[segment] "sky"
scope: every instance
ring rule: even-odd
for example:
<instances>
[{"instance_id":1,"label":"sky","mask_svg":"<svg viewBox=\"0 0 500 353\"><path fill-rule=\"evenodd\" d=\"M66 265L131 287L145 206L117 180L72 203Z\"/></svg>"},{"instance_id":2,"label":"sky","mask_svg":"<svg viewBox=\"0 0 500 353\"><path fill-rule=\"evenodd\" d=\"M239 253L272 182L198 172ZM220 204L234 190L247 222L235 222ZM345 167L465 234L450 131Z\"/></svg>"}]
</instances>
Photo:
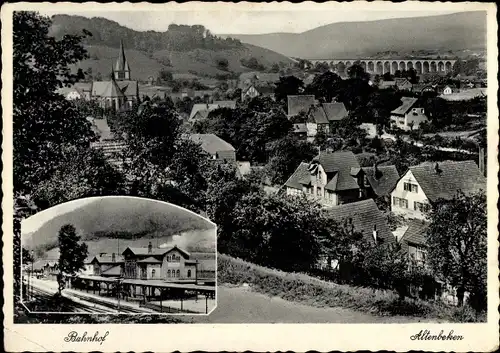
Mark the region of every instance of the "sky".
<instances>
[{"instance_id":1,"label":"sky","mask_svg":"<svg viewBox=\"0 0 500 353\"><path fill-rule=\"evenodd\" d=\"M371 6L368 11L365 4L363 8L356 9L355 4L349 3L335 4L335 7L327 3L302 8L289 4L285 7L271 4L263 4L250 10L236 4L225 4L217 9L213 4L209 8L206 3L200 5L197 11L181 6L187 4L179 4L174 8L159 8L155 11L127 11L127 8L123 8L119 11L112 7L107 7L89 11L87 7L79 11L71 11L72 8L64 9L39 11L45 15L62 14L77 15L88 17L103 17L117 22L122 25L135 30L144 31L148 30L165 31L171 23L189 25L202 24L214 34L255 34L281 32L300 33L324 25L339 22L369 21L392 18L415 17L439 15L466 11L463 7L457 7L452 4L442 4L426 3L426 7L414 5L399 7L404 4L395 4L388 9L388 4L382 6Z\"/></svg>"}]
</instances>

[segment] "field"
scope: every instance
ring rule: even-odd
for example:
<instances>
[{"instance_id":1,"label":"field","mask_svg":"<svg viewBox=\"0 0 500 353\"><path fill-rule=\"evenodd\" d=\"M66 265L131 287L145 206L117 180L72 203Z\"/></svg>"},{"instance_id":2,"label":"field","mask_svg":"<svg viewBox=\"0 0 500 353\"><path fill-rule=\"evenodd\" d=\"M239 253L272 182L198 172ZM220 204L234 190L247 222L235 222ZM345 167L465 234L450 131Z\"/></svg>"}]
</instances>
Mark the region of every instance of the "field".
<instances>
[{"instance_id":1,"label":"field","mask_svg":"<svg viewBox=\"0 0 500 353\"><path fill-rule=\"evenodd\" d=\"M484 88L473 88L471 89L461 89L460 92L453 93L448 95L441 95L440 97L446 100L452 101L467 100L474 98L478 96L486 95L488 89Z\"/></svg>"}]
</instances>

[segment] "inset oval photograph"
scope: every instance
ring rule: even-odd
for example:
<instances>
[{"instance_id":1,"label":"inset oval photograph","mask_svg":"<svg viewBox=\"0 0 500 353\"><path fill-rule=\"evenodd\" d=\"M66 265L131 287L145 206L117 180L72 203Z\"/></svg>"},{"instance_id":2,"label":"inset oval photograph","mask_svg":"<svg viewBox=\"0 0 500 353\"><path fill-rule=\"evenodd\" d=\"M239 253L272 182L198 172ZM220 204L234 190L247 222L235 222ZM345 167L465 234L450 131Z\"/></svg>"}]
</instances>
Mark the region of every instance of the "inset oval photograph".
<instances>
[{"instance_id":1,"label":"inset oval photograph","mask_svg":"<svg viewBox=\"0 0 500 353\"><path fill-rule=\"evenodd\" d=\"M42 313L171 314L209 314L216 306L216 225L204 217L176 205L151 199L123 196L108 196L79 199L58 205L29 217L22 222L22 302L30 312Z\"/></svg>"}]
</instances>

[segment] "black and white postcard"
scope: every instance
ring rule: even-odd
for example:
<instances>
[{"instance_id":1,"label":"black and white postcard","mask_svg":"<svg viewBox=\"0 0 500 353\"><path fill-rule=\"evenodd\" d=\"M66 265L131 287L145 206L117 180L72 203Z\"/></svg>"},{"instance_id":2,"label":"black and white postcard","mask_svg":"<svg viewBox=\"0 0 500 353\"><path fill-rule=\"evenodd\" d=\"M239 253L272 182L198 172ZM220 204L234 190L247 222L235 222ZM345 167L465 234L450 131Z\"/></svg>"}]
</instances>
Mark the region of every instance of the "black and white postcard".
<instances>
[{"instance_id":1,"label":"black and white postcard","mask_svg":"<svg viewBox=\"0 0 500 353\"><path fill-rule=\"evenodd\" d=\"M4 343L6 351L354 351L358 350L491 351L498 349L499 312L498 221L498 63L496 5L492 3L358 2L345 3L225 3L193 2L160 4L100 3L11 3L2 6L2 109L3 113L2 180L4 299Z\"/></svg>"}]
</instances>

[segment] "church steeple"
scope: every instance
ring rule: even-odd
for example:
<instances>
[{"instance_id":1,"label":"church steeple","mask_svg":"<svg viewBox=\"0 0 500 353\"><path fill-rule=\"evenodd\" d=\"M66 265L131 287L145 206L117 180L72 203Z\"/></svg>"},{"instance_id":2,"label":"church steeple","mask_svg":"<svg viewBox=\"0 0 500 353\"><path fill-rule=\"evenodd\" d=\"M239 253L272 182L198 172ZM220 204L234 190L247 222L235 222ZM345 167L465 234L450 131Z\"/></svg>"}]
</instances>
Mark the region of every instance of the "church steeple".
<instances>
[{"instance_id":1,"label":"church steeple","mask_svg":"<svg viewBox=\"0 0 500 353\"><path fill-rule=\"evenodd\" d=\"M130 80L130 68L127 59L126 60L124 49L123 42L121 39L120 43L120 47L119 56L116 63L114 71L114 76L116 80Z\"/></svg>"}]
</instances>

